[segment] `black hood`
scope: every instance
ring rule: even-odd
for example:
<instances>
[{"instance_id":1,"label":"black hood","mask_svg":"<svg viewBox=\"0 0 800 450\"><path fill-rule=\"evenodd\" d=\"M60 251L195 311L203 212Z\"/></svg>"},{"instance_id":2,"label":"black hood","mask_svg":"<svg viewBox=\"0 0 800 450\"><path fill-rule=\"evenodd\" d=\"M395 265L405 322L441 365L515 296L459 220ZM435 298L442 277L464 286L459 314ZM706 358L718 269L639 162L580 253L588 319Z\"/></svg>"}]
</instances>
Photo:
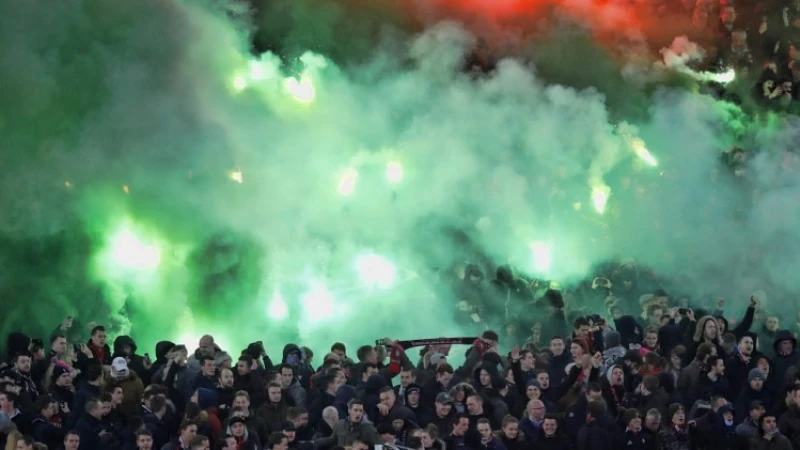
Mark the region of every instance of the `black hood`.
<instances>
[{"instance_id":1,"label":"black hood","mask_svg":"<svg viewBox=\"0 0 800 450\"><path fill-rule=\"evenodd\" d=\"M623 346L628 349L630 344L640 344L644 336L643 335L641 327L633 316L627 315L615 320L615 324L616 330L620 333Z\"/></svg>"},{"instance_id":2,"label":"black hood","mask_svg":"<svg viewBox=\"0 0 800 450\"><path fill-rule=\"evenodd\" d=\"M156 356L157 360L161 360L166 357L167 353L169 353L175 346L174 342L168 341L161 341L156 344Z\"/></svg>"},{"instance_id":3,"label":"black hood","mask_svg":"<svg viewBox=\"0 0 800 450\"><path fill-rule=\"evenodd\" d=\"M298 357L298 361L302 355L302 353L300 348L298 345L291 343L288 344L287 343L283 349L282 363L286 361L287 357L290 353L297 353Z\"/></svg>"},{"instance_id":4,"label":"black hood","mask_svg":"<svg viewBox=\"0 0 800 450\"><path fill-rule=\"evenodd\" d=\"M773 344L773 348L777 354L781 342L787 340L791 341L793 350L796 349L797 341L793 334L788 330L780 330L777 334L774 340Z\"/></svg>"},{"instance_id":5,"label":"black hood","mask_svg":"<svg viewBox=\"0 0 800 450\"><path fill-rule=\"evenodd\" d=\"M8 335L6 347L7 357L9 361L18 353L28 351L31 341L30 337L20 332L13 332Z\"/></svg>"},{"instance_id":6,"label":"black hood","mask_svg":"<svg viewBox=\"0 0 800 450\"><path fill-rule=\"evenodd\" d=\"M131 337L126 335L122 335L117 337L114 341L113 346L113 352L115 356L120 356L124 355L124 346L131 346L131 354L135 354L137 349L136 343Z\"/></svg>"}]
</instances>

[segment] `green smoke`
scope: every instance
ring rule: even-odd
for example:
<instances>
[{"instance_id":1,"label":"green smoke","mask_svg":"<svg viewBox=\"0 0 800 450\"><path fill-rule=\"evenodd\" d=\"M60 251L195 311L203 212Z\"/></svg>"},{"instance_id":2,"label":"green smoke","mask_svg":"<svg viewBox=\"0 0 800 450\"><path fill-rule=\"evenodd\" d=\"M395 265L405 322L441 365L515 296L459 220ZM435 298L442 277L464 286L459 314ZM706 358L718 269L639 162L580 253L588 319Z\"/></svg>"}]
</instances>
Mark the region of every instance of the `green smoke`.
<instances>
[{"instance_id":1,"label":"green smoke","mask_svg":"<svg viewBox=\"0 0 800 450\"><path fill-rule=\"evenodd\" d=\"M0 220L0 288L11 313L4 318L5 331L23 326L45 334L67 314L115 326L115 333L130 332L145 348L164 338L192 344L208 331L230 349L263 339L272 353L292 339L323 351L334 339L358 346L390 332L400 338L463 333L451 318L454 301L436 280L450 277L450 266L467 261L510 262L529 274L568 283L592 275L591 268L611 258L631 257L651 265L689 289L738 296L762 288L781 293L797 287L787 268L796 267L797 211L791 202L797 186L780 166L796 128L789 119L771 118L768 130L738 107L674 84L628 83L630 75L579 32L553 30L554 44L532 49L526 58L502 60L494 76L476 79L461 72L462 58L476 39L457 23L440 23L417 34L416 18L399 14L396 2L380 2L358 13L341 3L312 8L310 2L277 3L257 11L258 40L275 43L274 53L252 55L249 17L231 4L148 0L132 3L0 2L0 36L8 56L0 60L0 160L6 185ZM734 144L773 150L752 162L747 181L760 188L757 198L749 198L719 165L720 153ZM642 162L633 139L642 139L657 165ZM653 62L632 61L639 72L651 75ZM596 191L604 193L603 215L596 210ZM576 46L581 50L561 60L555 57ZM583 78L589 59L594 77Z\"/></svg>"}]
</instances>

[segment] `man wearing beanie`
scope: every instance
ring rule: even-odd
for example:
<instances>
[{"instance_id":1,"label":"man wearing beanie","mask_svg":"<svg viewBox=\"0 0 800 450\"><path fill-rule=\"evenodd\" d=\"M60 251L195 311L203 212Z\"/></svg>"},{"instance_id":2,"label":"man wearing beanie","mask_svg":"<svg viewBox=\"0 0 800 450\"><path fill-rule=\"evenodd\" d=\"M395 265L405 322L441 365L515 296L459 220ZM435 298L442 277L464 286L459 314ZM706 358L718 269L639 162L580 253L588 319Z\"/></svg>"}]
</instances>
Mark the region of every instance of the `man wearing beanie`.
<instances>
[{"instance_id":1,"label":"man wearing beanie","mask_svg":"<svg viewBox=\"0 0 800 450\"><path fill-rule=\"evenodd\" d=\"M771 396L764 388L765 374L756 368L749 371L746 381L746 385L738 397L734 405L735 415L737 422L743 421L749 414L749 408L752 403L757 402L761 403L766 409L770 409L772 405Z\"/></svg>"},{"instance_id":2,"label":"man wearing beanie","mask_svg":"<svg viewBox=\"0 0 800 450\"><path fill-rule=\"evenodd\" d=\"M646 434L642 432L642 422L640 413L637 409L629 408L623 414L623 424L627 427L616 436L615 448L622 448L634 450L647 450L651 446Z\"/></svg>"}]
</instances>

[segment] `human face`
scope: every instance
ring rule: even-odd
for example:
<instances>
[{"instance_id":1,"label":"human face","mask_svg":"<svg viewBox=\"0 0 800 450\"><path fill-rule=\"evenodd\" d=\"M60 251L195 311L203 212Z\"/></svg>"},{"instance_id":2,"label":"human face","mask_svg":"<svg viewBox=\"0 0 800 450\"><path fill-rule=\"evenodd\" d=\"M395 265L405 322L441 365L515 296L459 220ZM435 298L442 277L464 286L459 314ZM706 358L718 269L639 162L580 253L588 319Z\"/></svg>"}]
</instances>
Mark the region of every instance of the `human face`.
<instances>
[{"instance_id":1,"label":"human face","mask_svg":"<svg viewBox=\"0 0 800 450\"><path fill-rule=\"evenodd\" d=\"M183 430L181 430L181 439L185 442L190 442L197 434L197 426L195 425L189 425Z\"/></svg>"},{"instance_id":2,"label":"human face","mask_svg":"<svg viewBox=\"0 0 800 450\"><path fill-rule=\"evenodd\" d=\"M554 356L560 356L563 352L565 347L564 344L563 340L559 339L552 339L550 345L550 349Z\"/></svg>"},{"instance_id":3,"label":"human face","mask_svg":"<svg viewBox=\"0 0 800 450\"><path fill-rule=\"evenodd\" d=\"M151 450L153 445L153 440L151 436L149 436L141 435L137 437L137 446L139 450Z\"/></svg>"},{"instance_id":4,"label":"human face","mask_svg":"<svg viewBox=\"0 0 800 450\"><path fill-rule=\"evenodd\" d=\"M452 405L448 404L444 404L436 402L435 404L437 416L442 417L446 417L450 412L452 408Z\"/></svg>"},{"instance_id":5,"label":"human face","mask_svg":"<svg viewBox=\"0 0 800 450\"><path fill-rule=\"evenodd\" d=\"M480 405L475 396L470 396L466 401L467 410L468 410L470 414L477 415L482 412L481 403Z\"/></svg>"},{"instance_id":6,"label":"human face","mask_svg":"<svg viewBox=\"0 0 800 450\"><path fill-rule=\"evenodd\" d=\"M768 375L769 373L770 368L769 363L766 358L759 358L757 362L757 366L761 372Z\"/></svg>"},{"instance_id":7,"label":"human face","mask_svg":"<svg viewBox=\"0 0 800 450\"><path fill-rule=\"evenodd\" d=\"M481 437L484 441L488 441L491 437L491 427L489 424L481 423L477 425L477 430L481 436Z\"/></svg>"},{"instance_id":8,"label":"human face","mask_svg":"<svg viewBox=\"0 0 800 450\"><path fill-rule=\"evenodd\" d=\"M112 403L116 405L118 405L122 403L124 396L123 389L120 387L115 387L112 393Z\"/></svg>"},{"instance_id":9,"label":"human face","mask_svg":"<svg viewBox=\"0 0 800 450\"><path fill-rule=\"evenodd\" d=\"M229 388L233 387L234 381L234 377L232 371L229 369L222 369L220 373L219 380L220 386L223 388Z\"/></svg>"},{"instance_id":10,"label":"human face","mask_svg":"<svg viewBox=\"0 0 800 450\"><path fill-rule=\"evenodd\" d=\"M589 333L589 326L585 325L581 325L579 328L575 329L575 333L577 337L581 338L585 338Z\"/></svg>"},{"instance_id":11,"label":"human face","mask_svg":"<svg viewBox=\"0 0 800 450\"><path fill-rule=\"evenodd\" d=\"M725 368L724 361L721 359L717 361L715 366L715 370L719 375L723 375L725 370Z\"/></svg>"},{"instance_id":12,"label":"human face","mask_svg":"<svg viewBox=\"0 0 800 450\"><path fill-rule=\"evenodd\" d=\"M67 348L67 342L66 338L62 337L57 337L51 345L51 349L58 355L65 355Z\"/></svg>"},{"instance_id":13,"label":"human face","mask_svg":"<svg viewBox=\"0 0 800 450\"><path fill-rule=\"evenodd\" d=\"M106 332L101 330L98 331L94 333L91 337L92 343L97 347L101 347L105 346L106 342Z\"/></svg>"},{"instance_id":14,"label":"human face","mask_svg":"<svg viewBox=\"0 0 800 450\"><path fill-rule=\"evenodd\" d=\"M415 406L419 404L420 392L417 390L413 390L407 394L409 395L407 396L408 402L411 406Z\"/></svg>"},{"instance_id":15,"label":"human face","mask_svg":"<svg viewBox=\"0 0 800 450\"><path fill-rule=\"evenodd\" d=\"M645 425L649 430L654 431L658 430L660 426L660 420L659 418L648 415L645 419Z\"/></svg>"},{"instance_id":16,"label":"human face","mask_svg":"<svg viewBox=\"0 0 800 450\"><path fill-rule=\"evenodd\" d=\"M375 364L377 363L377 354L374 350L370 350L365 356L365 362Z\"/></svg>"},{"instance_id":17,"label":"human face","mask_svg":"<svg viewBox=\"0 0 800 450\"><path fill-rule=\"evenodd\" d=\"M774 332L778 330L779 326L779 321L777 317L768 317L766 321L766 325L767 329L771 332Z\"/></svg>"},{"instance_id":18,"label":"human face","mask_svg":"<svg viewBox=\"0 0 800 450\"><path fill-rule=\"evenodd\" d=\"M535 386L528 386L526 390L526 394L528 399L531 400L536 400L540 398L541 396L541 392L539 388Z\"/></svg>"},{"instance_id":19,"label":"human face","mask_svg":"<svg viewBox=\"0 0 800 450\"><path fill-rule=\"evenodd\" d=\"M202 355L214 356L215 352L215 343L213 337L207 336L200 339L198 347Z\"/></svg>"},{"instance_id":20,"label":"human face","mask_svg":"<svg viewBox=\"0 0 800 450\"><path fill-rule=\"evenodd\" d=\"M453 374L447 372L443 372L438 374L437 373L436 379L437 377L437 380L441 385L445 387L449 386L450 382L452 381L453 375Z\"/></svg>"},{"instance_id":21,"label":"human face","mask_svg":"<svg viewBox=\"0 0 800 450\"><path fill-rule=\"evenodd\" d=\"M56 385L62 387L67 387L71 385L72 383L72 378L70 374L71 373L65 372L56 379Z\"/></svg>"},{"instance_id":22,"label":"human face","mask_svg":"<svg viewBox=\"0 0 800 450\"><path fill-rule=\"evenodd\" d=\"M680 357L674 354L671 354L670 358L670 362L672 366L676 369L681 369L682 363L682 361Z\"/></svg>"},{"instance_id":23,"label":"human face","mask_svg":"<svg viewBox=\"0 0 800 450\"><path fill-rule=\"evenodd\" d=\"M545 372L537 374L536 378L539 383L541 387L541 389L548 389L549 387L549 374Z\"/></svg>"},{"instance_id":24,"label":"human face","mask_svg":"<svg viewBox=\"0 0 800 450\"><path fill-rule=\"evenodd\" d=\"M655 349L658 343L658 335L655 333L646 333L644 341L646 346L650 349Z\"/></svg>"},{"instance_id":25,"label":"human face","mask_svg":"<svg viewBox=\"0 0 800 450\"><path fill-rule=\"evenodd\" d=\"M522 357L520 361L520 365L522 366L523 370L530 370L534 367L535 363L535 358L533 354L529 352L530 353L527 353Z\"/></svg>"},{"instance_id":26,"label":"human face","mask_svg":"<svg viewBox=\"0 0 800 450\"><path fill-rule=\"evenodd\" d=\"M396 399L396 397L393 391L387 391L380 394L380 403L386 406L390 409L394 406Z\"/></svg>"},{"instance_id":27,"label":"human face","mask_svg":"<svg viewBox=\"0 0 800 450\"><path fill-rule=\"evenodd\" d=\"M64 450L78 450L80 441L79 435L69 434L64 438Z\"/></svg>"},{"instance_id":28,"label":"human face","mask_svg":"<svg viewBox=\"0 0 800 450\"><path fill-rule=\"evenodd\" d=\"M664 314L664 313L663 309L657 308L655 308L649 318L650 325L654 325L659 326L661 322L661 319Z\"/></svg>"},{"instance_id":29,"label":"human face","mask_svg":"<svg viewBox=\"0 0 800 450\"><path fill-rule=\"evenodd\" d=\"M679 409L672 417L672 423L679 426L683 425L685 422L685 412L683 409Z\"/></svg>"},{"instance_id":30,"label":"human face","mask_svg":"<svg viewBox=\"0 0 800 450\"><path fill-rule=\"evenodd\" d=\"M614 385L620 385L623 383L624 377L624 372L621 368L617 367L616 367L612 370L611 379L611 384Z\"/></svg>"},{"instance_id":31,"label":"human face","mask_svg":"<svg viewBox=\"0 0 800 450\"><path fill-rule=\"evenodd\" d=\"M275 403L277 403L276 404L281 402L282 396L281 389L277 387L270 387L268 390L268 394L270 402Z\"/></svg>"},{"instance_id":32,"label":"human face","mask_svg":"<svg viewBox=\"0 0 800 450\"><path fill-rule=\"evenodd\" d=\"M402 371L400 374L400 378L401 386L406 387L410 384L414 382L411 371Z\"/></svg>"},{"instance_id":33,"label":"human face","mask_svg":"<svg viewBox=\"0 0 800 450\"><path fill-rule=\"evenodd\" d=\"M112 403L110 402L102 402L101 406L102 416L104 417L108 415L111 412L112 408Z\"/></svg>"},{"instance_id":34,"label":"human face","mask_svg":"<svg viewBox=\"0 0 800 450\"><path fill-rule=\"evenodd\" d=\"M780 345L780 352L783 354L789 354L793 351L793 346L792 342L788 340L785 340L780 342L779 347Z\"/></svg>"},{"instance_id":35,"label":"human face","mask_svg":"<svg viewBox=\"0 0 800 450\"><path fill-rule=\"evenodd\" d=\"M775 417L773 416L767 416L763 418L762 427L763 431L766 432L770 432L774 431L777 427L777 422Z\"/></svg>"},{"instance_id":36,"label":"human face","mask_svg":"<svg viewBox=\"0 0 800 450\"><path fill-rule=\"evenodd\" d=\"M479 379L482 387L487 387L491 386L491 377L489 373L485 370L481 369L479 375Z\"/></svg>"},{"instance_id":37,"label":"human face","mask_svg":"<svg viewBox=\"0 0 800 450\"><path fill-rule=\"evenodd\" d=\"M519 427L518 423L510 422L502 428L504 435L508 438L512 440L517 438L519 431Z\"/></svg>"},{"instance_id":38,"label":"human face","mask_svg":"<svg viewBox=\"0 0 800 450\"><path fill-rule=\"evenodd\" d=\"M360 423L363 417L364 413L363 405L359 404L354 404L348 409L349 418L352 423Z\"/></svg>"},{"instance_id":39,"label":"human face","mask_svg":"<svg viewBox=\"0 0 800 450\"><path fill-rule=\"evenodd\" d=\"M240 437L244 435L245 430L245 426L242 422L237 422L231 425L231 430L232 434L236 437Z\"/></svg>"},{"instance_id":40,"label":"human face","mask_svg":"<svg viewBox=\"0 0 800 450\"><path fill-rule=\"evenodd\" d=\"M557 432L558 426L557 421L554 419L545 419L543 423L543 430L546 436L552 436Z\"/></svg>"},{"instance_id":41,"label":"human face","mask_svg":"<svg viewBox=\"0 0 800 450\"><path fill-rule=\"evenodd\" d=\"M735 8L731 6L725 6L722 11L721 17L723 24L731 26L736 22L737 14Z\"/></svg>"},{"instance_id":42,"label":"human face","mask_svg":"<svg viewBox=\"0 0 800 450\"><path fill-rule=\"evenodd\" d=\"M0 393L0 409L4 410L5 411L10 411L13 407L13 403L9 401L7 395L4 393Z\"/></svg>"},{"instance_id":43,"label":"human face","mask_svg":"<svg viewBox=\"0 0 800 450\"><path fill-rule=\"evenodd\" d=\"M424 447L426 448L430 448L434 445L434 440L429 433L425 432L422 432L420 436Z\"/></svg>"},{"instance_id":44,"label":"human face","mask_svg":"<svg viewBox=\"0 0 800 450\"><path fill-rule=\"evenodd\" d=\"M705 322L704 328L704 335L706 339L711 340L715 340L717 337L717 325L716 320L710 319Z\"/></svg>"},{"instance_id":45,"label":"human face","mask_svg":"<svg viewBox=\"0 0 800 450\"><path fill-rule=\"evenodd\" d=\"M214 360L205 360L202 367L202 374L208 377L212 377L215 375L216 367Z\"/></svg>"},{"instance_id":46,"label":"human face","mask_svg":"<svg viewBox=\"0 0 800 450\"><path fill-rule=\"evenodd\" d=\"M641 430L642 426L642 421L640 417L636 416L635 418L630 421L628 426L631 430L635 430L636 431Z\"/></svg>"},{"instance_id":47,"label":"human face","mask_svg":"<svg viewBox=\"0 0 800 450\"><path fill-rule=\"evenodd\" d=\"M579 361L583 355L583 351L582 347L578 344L573 342L570 346L570 352L572 356L574 361Z\"/></svg>"},{"instance_id":48,"label":"human face","mask_svg":"<svg viewBox=\"0 0 800 450\"><path fill-rule=\"evenodd\" d=\"M533 418L537 420L542 420L546 412L544 404L541 401L535 400L528 402L526 409L528 416Z\"/></svg>"},{"instance_id":49,"label":"human face","mask_svg":"<svg viewBox=\"0 0 800 450\"><path fill-rule=\"evenodd\" d=\"M287 388L293 383L293 378L294 374L293 369L286 367L282 367L280 373L281 379L281 383L282 387Z\"/></svg>"},{"instance_id":50,"label":"human face","mask_svg":"<svg viewBox=\"0 0 800 450\"><path fill-rule=\"evenodd\" d=\"M243 396L239 396L235 397L233 404L234 407L240 407L246 410L249 410L250 404L250 402L247 397Z\"/></svg>"},{"instance_id":51,"label":"human face","mask_svg":"<svg viewBox=\"0 0 800 450\"><path fill-rule=\"evenodd\" d=\"M463 436L466 432L469 426L469 421L467 418L463 417L455 424L454 423L453 431L455 435L459 436Z\"/></svg>"},{"instance_id":52,"label":"human face","mask_svg":"<svg viewBox=\"0 0 800 450\"><path fill-rule=\"evenodd\" d=\"M16 369L23 373L29 373L31 368L31 358L27 356L18 356L16 364Z\"/></svg>"},{"instance_id":53,"label":"human face","mask_svg":"<svg viewBox=\"0 0 800 450\"><path fill-rule=\"evenodd\" d=\"M379 374L377 368L373 367L368 367L363 373L362 377L362 381L366 382L371 376Z\"/></svg>"},{"instance_id":54,"label":"human face","mask_svg":"<svg viewBox=\"0 0 800 450\"><path fill-rule=\"evenodd\" d=\"M250 368L246 361L241 360L237 362L237 371L239 375L245 375L249 373L250 372Z\"/></svg>"}]
</instances>

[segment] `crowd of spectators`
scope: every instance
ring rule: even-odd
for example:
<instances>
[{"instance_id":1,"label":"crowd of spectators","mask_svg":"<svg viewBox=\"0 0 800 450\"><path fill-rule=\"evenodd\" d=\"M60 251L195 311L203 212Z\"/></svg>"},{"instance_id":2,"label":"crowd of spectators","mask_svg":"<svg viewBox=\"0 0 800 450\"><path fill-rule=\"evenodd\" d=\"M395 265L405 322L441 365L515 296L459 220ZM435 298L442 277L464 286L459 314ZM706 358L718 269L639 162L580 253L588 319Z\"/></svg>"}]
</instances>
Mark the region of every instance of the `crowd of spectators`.
<instances>
[{"instance_id":1,"label":"crowd of spectators","mask_svg":"<svg viewBox=\"0 0 800 450\"><path fill-rule=\"evenodd\" d=\"M130 336L117 336L109 347L105 327L92 324L87 341L67 342L78 326L68 317L44 343L18 332L8 335L6 366L0 373L0 431L8 449L193 449L259 450L408 448L416 450L635 449L800 449L800 358L794 331L780 328L780 319L761 309L757 295L738 303L741 317L725 315L725 299L713 299L707 309L686 297L672 298L661 289L640 293L648 286L632 281L623 268L614 296L611 279L594 278L592 288L604 295L602 311L586 313L554 284L538 289L501 266L497 280L487 283L477 267L469 265L454 288L463 300L456 312L478 332L456 368L452 363L463 348L444 343L413 349L403 342L388 339L358 347L354 355L337 341L316 365L313 350L293 343L286 344L281 354L270 356L258 341L233 356L219 348L212 336L202 336L195 349L164 340L156 345L152 362ZM490 330L481 314L498 319L500 333ZM483 305L495 299L497 314L491 315Z\"/></svg>"}]
</instances>

